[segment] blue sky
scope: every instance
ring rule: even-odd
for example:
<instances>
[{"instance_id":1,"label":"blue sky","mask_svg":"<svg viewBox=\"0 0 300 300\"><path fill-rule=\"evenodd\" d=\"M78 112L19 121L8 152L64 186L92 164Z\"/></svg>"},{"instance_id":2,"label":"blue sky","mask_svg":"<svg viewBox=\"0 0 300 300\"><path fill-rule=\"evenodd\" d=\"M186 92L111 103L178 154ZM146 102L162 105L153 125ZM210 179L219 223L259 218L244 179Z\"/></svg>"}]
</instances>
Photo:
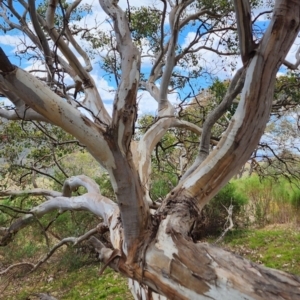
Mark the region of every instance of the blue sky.
<instances>
[{"instance_id":1,"label":"blue sky","mask_svg":"<svg viewBox=\"0 0 300 300\"><path fill-rule=\"evenodd\" d=\"M191 80L191 84L196 92L202 88L207 88L211 83L212 78L218 77L222 80L231 78L237 68L241 66L240 60L236 57L227 57L223 63L224 59L212 52L207 51L203 51L203 67L207 66L211 68L212 77L204 74L203 77ZM41 67L37 64L33 64L33 60L29 61L25 59L21 59L15 56L15 52L21 49L17 46L24 37L19 31L15 30L6 33L0 32L0 45L8 55L11 61L15 64L29 70L33 68ZM114 95L113 91L116 87L114 80L109 78L99 67L96 58L93 64L94 68L92 73L104 102L107 106L108 110L111 110L112 102ZM103 22L101 26L105 29L109 29L109 25L104 22L106 16L100 7L99 2L95 0L93 1L84 0L83 3L92 4L92 14L84 18L79 22L83 26L94 26L96 20L99 22ZM139 92L139 96L140 102L139 107L142 113L155 113L157 104L147 92ZM195 34L196 27L188 26L179 34L179 45L186 45L188 40L192 38ZM169 95L172 102L180 101L177 99L178 93L184 98L191 90L186 88ZM151 62L147 59L143 61L142 72L149 73L151 66ZM260 18L256 25L262 27L267 25L267 20ZM118 3L122 8L127 8L127 0L122 0ZM130 2L131 5L140 6L141 1L135 0ZM235 69L231 70L230 63L236 63ZM296 48L294 48L289 55L291 60ZM16 10L20 10L21 6L16 2ZM178 71L184 74L186 71L177 67ZM142 2L143 5L153 2L149 0ZM166 21L165 32L169 30L166 17ZM283 67L280 72L286 72ZM37 4L42 1L36 1ZM257 10L256 14L260 12ZM157 5L161 5L159 2Z\"/></svg>"}]
</instances>

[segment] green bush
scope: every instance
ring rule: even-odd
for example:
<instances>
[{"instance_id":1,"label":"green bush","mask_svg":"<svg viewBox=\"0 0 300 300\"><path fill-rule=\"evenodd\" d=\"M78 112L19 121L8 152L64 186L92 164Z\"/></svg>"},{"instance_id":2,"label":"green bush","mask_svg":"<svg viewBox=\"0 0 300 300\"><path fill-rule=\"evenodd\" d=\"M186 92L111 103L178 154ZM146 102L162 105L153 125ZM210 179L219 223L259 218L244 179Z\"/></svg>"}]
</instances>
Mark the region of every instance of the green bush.
<instances>
[{"instance_id":1,"label":"green bush","mask_svg":"<svg viewBox=\"0 0 300 300\"><path fill-rule=\"evenodd\" d=\"M167 173L161 174L156 174L152 175L152 179L150 193L151 197L153 200L162 199L168 194L173 187L175 187L178 181L178 177L171 172Z\"/></svg>"},{"instance_id":2,"label":"green bush","mask_svg":"<svg viewBox=\"0 0 300 300\"><path fill-rule=\"evenodd\" d=\"M295 187L292 191L290 197L290 199L291 203L296 210L299 210L300 208L300 189L297 187Z\"/></svg>"},{"instance_id":3,"label":"green bush","mask_svg":"<svg viewBox=\"0 0 300 300\"><path fill-rule=\"evenodd\" d=\"M201 213L201 217L200 217L193 235L194 239L199 239L205 236L210 235L215 235L219 233L224 230L224 225L226 222L228 215L227 209L228 209L230 205L233 205L233 213L232 217L234 225L243 224L244 226L245 220L245 212L244 208L248 201L247 197L237 189L237 182L233 181L224 186L220 192L205 206Z\"/></svg>"},{"instance_id":4,"label":"green bush","mask_svg":"<svg viewBox=\"0 0 300 300\"><path fill-rule=\"evenodd\" d=\"M300 192L297 183L294 179L290 179L283 176L275 179L271 178L260 178L256 175L239 180L238 189L248 197L249 201L247 208L247 212L252 224L258 227L263 227L268 224L281 223L291 223L298 219L298 211L300 207Z\"/></svg>"}]
</instances>

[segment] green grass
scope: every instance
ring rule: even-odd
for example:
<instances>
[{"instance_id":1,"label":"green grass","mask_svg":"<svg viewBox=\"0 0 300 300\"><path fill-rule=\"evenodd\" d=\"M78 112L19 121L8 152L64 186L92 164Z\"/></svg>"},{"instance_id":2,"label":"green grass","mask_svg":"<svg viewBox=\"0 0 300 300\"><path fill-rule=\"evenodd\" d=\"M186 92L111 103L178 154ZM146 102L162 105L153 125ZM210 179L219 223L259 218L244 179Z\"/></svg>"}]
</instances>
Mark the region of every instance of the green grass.
<instances>
[{"instance_id":1,"label":"green grass","mask_svg":"<svg viewBox=\"0 0 300 300\"><path fill-rule=\"evenodd\" d=\"M58 251L44 264L35 272L31 274L23 276L27 270L21 267L13 269L10 273L5 276L0 277L0 299L13 300L36 299L32 298L35 293L48 293L59 299L74 300L78 299L89 300L97 299L126 300L131 300L133 298L127 287L127 280L119 274L107 267L103 275L99 276L99 272L100 264L95 257L90 257L89 255L75 252L73 248L65 248ZM36 256L36 247L31 247L29 243L24 243L22 251L12 251L14 243L11 243L8 248L0 248L0 257L7 266L21 261L19 252L23 253L23 261L37 260L44 251L40 251ZM35 258L31 257L35 254Z\"/></svg>"},{"instance_id":2,"label":"green grass","mask_svg":"<svg viewBox=\"0 0 300 300\"><path fill-rule=\"evenodd\" d=\"M133 299L127 287L127 280L112 270L108 268L101 277L99 274L99 266L85 266L85 267L69 272L59 271L53 274L52 270L48 276L45 272L41 271L31 275L23 281L20 278L18 285L18 290L16 293L16 286L8 288L0 299L15 300L23 300L32 295L40 292L47 293L47 292L61 300L74 300L78 299L83 300L96 300L101 299L122 300Z\"/></svg>"},{"instance_id":3,"label":"green grass","mask_svg":"<svg viewBox=\"0 0 300 300\"><path fill-rule=\"evenodd\" d=\"M63 252L59 252L37 271L29 276L23 277L20 276L20 269L14 271L13 277L0 278L0 299L15 300L24 300L34 293L47 292L59 299L72 300L80 299L87 300L99 299L118 300L131 300L133 298L127 287L127 280L111 269L107 268L102 276L98 275L100 264L93 259L77 254L66 248ZM235 230L227 234L223 242L220 246L226 248L255 262L273 268L300 275L300 231L294 228L290 228L286 226L281 227L276 226L257 230L253 229L247 230ZM31 257L31 250L26 250L27 255ZM6 257L3 251L2 252L2 258ZM3 290L3 289L9 281L9 285Z\"/></svg>"},{"instance_id":4,"label":"green grass","mask_svg":"<svg viewBox=\"0 0 300 300\"><path fill-rule=\"evenodd\" d=\"M273 228L275 229L244 230L231 232L226 236L222 245L239 254L257 263L261 263L268 267L273 268L300 275L300 231L291 228L279 229Z\"/></svg>"},{"instance_id":5,"label":"green grass","mask_svg":"<svg viewBox=\"0 0 300 300\"><path fill-rule=\"evenodd\" d=\"M62 281L58 282L54 282L54 286L51 287L51 290L55 289L61 291L61 299L92 299L131 299L131 296L128 290L126 280L112 270L108 268L103 275L99 276L98 272L100 267L87 267L81 269L76 272L68 273L66 277ZM75 285L76 288L71 288Z\"/></svg>"}]
</instances>

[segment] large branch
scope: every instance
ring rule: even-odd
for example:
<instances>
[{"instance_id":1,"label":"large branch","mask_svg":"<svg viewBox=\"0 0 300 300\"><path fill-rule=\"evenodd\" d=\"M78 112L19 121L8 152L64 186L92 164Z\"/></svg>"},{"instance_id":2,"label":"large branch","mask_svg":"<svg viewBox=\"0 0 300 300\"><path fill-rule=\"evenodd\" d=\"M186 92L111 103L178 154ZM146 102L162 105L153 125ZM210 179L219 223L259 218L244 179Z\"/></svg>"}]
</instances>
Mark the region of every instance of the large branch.
<instances>
[{"instance_id":1,"label":"large branch","mask_svg":"<svg viewBox=\"0 0 300 300\"><path fill-rule=\"evenodd\" d=\"M167 216L160 224L158 231L153 241L148 244L142 259L143 265L139 263L128 265L124 257L119 253L107 248L93 237L91 241L101 256L102 261L129 278L135 280L133 289L140 292L140 299L144 300L148 299L146 295L143 296L145 290L149 291L148 297L153 291L170 299L190 300L209 299L222 299L226 300L239 299L251 300L280 299L291 300L300 298L300 278L296 276L255 264L241 257L206 243L194 243L183 238L180 234L176 233L167 225L171 216ZM166 299L157 295L152 299Z\"/></svg>"},{"instance_id":2,"label":"large branch","mask_svg":"<svg viewBox=\"0 0 300 300\"><path fill-rule=\"evenodd\" d=\"M183 180L189 176L204 160L209 154L209 151L211 139L211 131L213 126L230 107L232 103L237 96L241 91L244 84L246 71L243 67L237 71L237 72L233 78L224 97L219 105L215 109L210 112L205 121L202 128L203 132L201 136L200 144L199 148L199 152L194 162L181 179Z\"/></svg>"},{"instance_id":3,"label":"large branch","mask_svg":"<svg viewBox=\"0 0 300 300\"><path fill-rule=\"evenodd\" d=\"M135 161L136 167L139 173L140 179L142 184L145 188L146 192L146 196L149 203L151 202L149 194L150 186L151 162L151 156L154 149L158 142L159 142L169 129L173 127L188 130L200 136L202 132L201 128L194 124L183 120L180 120L172 116L167 117L158 119L148 130L137 144L132 147L134 156L138 158Z\"/></svg>"},{"instance_id":4,"label":"large branch","mask_svg":"<svg viewBox=\"0 0 300 300\"><path fill-rule=\"evenodd\" d=\"M68 39L76 50L81 56L84 60L85 64L85 68L87 72L88 72L92 71L93 67L92 69L91 61L88 55L77 42L73 36L69 28L70 27L66 27L65 29L65 33Z\"/></svg>"},{"instance_id":5,"label":"large branch","mask_svg":"<svg viewBox=\"0 0 300 300\"><path fill-rule=\"evenodd\" d=\"M149 246L146 255L146 265L145 269L136 271L135 278L138 281L143 280L144 283L160 294L165 295L170 299L194 300L203 299L222 299L226 300L239 299L256 300L275 299L298 299L300 296L299 288L300 284L300 278L296 276L256 265L240 257L216 247L203 243L195 243L185 240L178 234L171 233L166 235L159 231L156 241Z\"/></svg>"},{"instance_id":6,"label":"large branch","mask_svg":"<svg viewBox=\"0 0 300 300\"><path fill-rule=\"evenodd\" d=\"M121 57L121 80L114 100L113 117L113 130L114 138L117 142L119 148L122 153L126 153L128 151L137 115L137 107L136 102L137 90L139 85L140 71L140 54L136 46L133 44L127 18L125 12L117 5L115 1L105 0L99 0L100 4L105 12L111 17L113 21L117 44L117 49Z\"/></svg>"},{"instance_id":7,"label":"large branch","mask_svg":"<svg viewBox=\"0 0 300 300\"><path fill-rule=\"evenodd\" d=\"M294 64L286 60L284 61L284 65L288 67L289 69L294 70L295 70L299 67L300 63L300 48L299 48L296 53L295 55L296 59L296 62Z\"/></svg>"},{"instance_id":8,"label":"large branch","mask_svg":"<svg viewBox=\"0 0 300 300\"><path fill-rule=\"evenodd\" d=\"M54 71L53 64L53 57L48 43L47 38L38 21L37 12L36 14L35 0L28 0L28 2L30 13L31 20L32 24L40 42L40 45L39 45L42 49L43 50L46 64L48 66L50 78L51 80Z\"/></svg>"},{"instance_id":9,"label":"large branch","mask_svg":"<svg viewBox=\"0 0 300 300\"><path fill-rule=\"evenodd\" d=\"M145 188L147 200L148 202L152 202L149 195L150 187L151 161L151 155L154 148L164 135L171 126L175 118L171 116L169 117L159 119L155 124L154 123L151 127L144 135L138 143L136 148L133 152L137 158L135 162L137 170L138 170L140 179L142 184Z\"/></svg>"},{"instance_id":10,"label":"large branch","mask_svg":"<svg viewBox=\"0 0 300 300\"><path fill-rule=\"evenodd\" d=\"M62 192L53 191L51 190L38 188L27 190L18 191L14 190L10 190L0 191L0 196L20 196L24 195L39 196L62 197L71 197L72 193L77 190L81 186L86 188L89 193L93 193L100 194L100 190L98 184L85 175L76 175L78 176L73 176L65 180L63 185Z\"/></svg>"},{"instance_id":11,"label":"large branch","mask_svg":"<svg viewBox=\"0 0 300 300\"><path fill-rule=\"evenodd\" d=\"M98 184L85 175L80 175L76 176L73 176L64 181L63 190L62 192L64 197L70 197L72 194L72 192L76 191L78 187L82 186L86 188L89 193L96 193L96 194L100 193L100 190Z\"/></svg>"},{"instance_id":12,"label":"large branch","mask_svg":"<svg viewBox=\"0 0 300 300\"><path fill-rule=\"evenodd\" d=\"M169 20L171 31L171 35L169 43L168 41L168 46L165 61L166 61L164 70L162 75L161 82L159 97L158 115L161 117L167 115L174 115L174 108L172 104L168 100L168 90L172 74L175 64L175 51L177 44L179 31L180 17L183 10L193 1L189 0L172 8L169 15ZM160 50L163 51L163 49Z\"/></svg>"},{"instance_id":13,"label":"large branch","mask_svg":"<svg viewBox=\"0 0 300 300\"><path fill-rule=\"evenodd\" d=\"M2 117L8 120L14 120L35 121L39 121L50 122L47 118L43 116L27 106L26 105L18 95L12 90L7 89L5 85L0 78L0 90L4 94L5 94L8 99L13 103L15 107L13 108L5 109L7 108L0 108L0 117ZM0 51L2 50L0 47Z\"/></svg>"},{"instance_id":14,"label":"large branch","mask_svg":"<svg viewBox=\"0 0 300 300\"><path fill-rule=\"evenodd\" d=\"M140 54L137 48L132 41L127 18L125 12L117 5L116 1L110 0L99 0L100 4L105 12L110 16L113 22L117 45L117 49L120 54L121 60L121 78L116 95L114 100L112 125L109 129L109 133L107 137L111 143L111 150L116 162L116 167L109 170L110 176L120 209L121 217L124 230L124 250L129 260L135 259L137 247L143 237L149 225L149 207L144 194L144 189L141 184L138 174L134 166L132 155L130 149L130 145L137 116L137 107L136 103L137 91L139 85L140 71Z\"/></svg>"},{"instance_id":15,"label":"large branch","mask_svg":"<svg viewBox=\"0 0 300 300\"><path fill-rule=\"evenodd\" d=\"M5 234L0 243L0 245L4 245L8 243L14 234L35 220L52 211L57 210L61 212L68 210L84 210L89 211L95 215L101 217L105 225L109 227L111 240L113 246L119 249L122 247L122 242L120 232L116 227L120 225L119 218L119 209L116 203L109 199L101 195L98 185L91 179L86 176L83 175L79 176L75 176L68 179L65 183L62 194L58 192L48 192L44 190L34 190L28 193L32 195L40 193L44 195L48 194L52 198L35 207L22 217L15 221L10 227L5 230L1 229ZM75 197L71 197L71 191L80 186L83 186L87 188L87 193ZM16 192L7 191L0 194L3 195L18 195L25 191Z\"/></svg>"},{"instance_id":16,"label":"large branch","mask_svg":"<svg viewBox=\"0 0 300 300\"><path fill-rule=\"evenodd\" d=\"M92 119L97 123L101 123L109 125L111 121L111 119L104 105L100 95L95 85L94 81L88 72L90 69L88 65L86 69L82 66L79 60L55 28L54 25L53 7L49 4L46 16L46 21L39 16L38 19L50 36L52 40L58 47L69 63L72 70L70 73L75 81L77 76L79 77L79 83L82 82L85 93L85 99L83 102L83 107L86 107L91 114ZM84 58L89 65L86 55ZM77 48L81 49L78 44ZM84 52L80 49L80 53ZM53 1L56 3L57 6L57 1Z\"/></svg>"},{"instance_id":17,"label":"large branch","mask_svg":"<svg viewBox=\"0 0 300 300\"><path fill-rule=\"evenodd\" d=\"M1 66L0 70L4 72L10 72L14 71L15 68L11 63L1 47L0 48L0 66Z\"/></svg>"},{"instance_id":18,"label":"large branch","mask_svg":"<svg viewBox=\"0 0 300 300\"><path fill-rule=\"evenodd\" d=\"M249 0L234 0L235 11L236 15L237 22L237 26L239 38L239 46L242 60L245 65L254 54L255 44L253 40L251 14L250 4Z\"/></svg>"},{"instance_id":19,"label":"large branch","mask_svg":"<svg viewBox=\"0 0 300 300\"><path fill-rule=\"evenodd\" d=\"M27 109L26 110L25 105L21 108L21 110L16 108L15 110L0 109L0 117L2 117L8 120L15 120L34 121L40 121L49 122L49 120L41 115L37 113L31 109Z\"/></svg>"},{"instance_id":20,"label":"large branch","mask_svg":"<svg viewBox=\"0 0 300 300\"><path fill-rule=\"evenodd\" d=\"M47 196L54 197L63 196L63 193L46 189L36 188L35 189L27 190L23 190L19 191L15 190L10 190L0 191L0 197L5 197L9 196L11 197L28 195L35 196Z\"/></svg>"},{"instance_id":21,"label":"large branch","mask_svg":"<svg viewBox=\"0 0 300 300\"><path fill-rule=\"evenodd\" d=\"M15 95L24 101L25 104L47 119L52 123L60 127L78 139L81 143L85 145L93 156L106 168L110 169L115 166L115 162L112 156L107 142L102 135L106 132L106 126L101 126L94 123L65 101L52 91L50 89L46 84L40 81L30 74L17 67L14 67L14 71L10 72L0 73L0 83L5 86L5 90L1 88L4 94L9 97L9 93L6 95L6 91L15 91ZM3 65L0 65L0 70L3 71Z\"/></svg>"},{"instance_id":22,"label":"large branch","mask_svg":"<svg viewBox=\"0 0 300 300\"><path fill-rule=\"evenodd\" d=\"M217 146L200 166L178 186L171 193L170 199L183 196L197 202L197 206L201 209L220 189L244 164L249 158L251 154L256 147L264 131L267 122L269 118L272 105L274 88L277 71L297 36L300 26L300 6L297 0L281 0L276 2L274 10L274 14L254 57L249 64L246 75L245 82L238 107L231 121L227 130Z\"/></svg>"},{"instance_id":23,"label":"large branch","mask_svg":"<svg viewBox=\"0 0 300 300\"><path fill-rule=\"evenodd\" d=\"M161 27L161 31L160 50L156 55L154 64L147 82L143 82L142 84L154 98L158 103L158 116L161 117L172 115L174 115L174 108L168 99L168 90L172 73L177 61L176 62L175 50L177 45L179 30L181 29L180 18L182 13L185 8L193 2L193 0L189 0L175 6L171 5L171 10L169 15L169 19L171 31L171 36L169 41L163 46L164 32L163 28L166 11L166 3L164 0L164 7L162 20ZM155 85L155 81L161 77L161 84L159 89Z\"/></svg>"}]
</instances>

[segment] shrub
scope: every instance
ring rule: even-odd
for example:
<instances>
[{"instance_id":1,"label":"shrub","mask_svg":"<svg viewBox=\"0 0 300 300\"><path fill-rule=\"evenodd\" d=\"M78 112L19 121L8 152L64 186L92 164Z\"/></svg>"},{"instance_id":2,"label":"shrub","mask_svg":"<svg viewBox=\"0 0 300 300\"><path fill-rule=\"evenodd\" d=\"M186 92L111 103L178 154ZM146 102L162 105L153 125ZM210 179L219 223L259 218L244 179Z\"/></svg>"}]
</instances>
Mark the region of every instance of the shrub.
<instances>
[{"instance_id":1,"label":"shrub","mask_svg":"<svg viewBox=\"0 0 300 300\"><path fill-rule=\"evenodd\" d=\"M205 236L210 235L215 235L220 233L224 228L228 215L227 210L232 203L233 207L233 213L232 217L234 225L237 226L240 224L245 223L245 219L244 208L248 200L246 196L237 189L237 182L233 181L224 186L220 192L205 206L201 213L201 215L192 236L196 239L199 239Z\"/></svg>"},{"instance_id":2,"label":"shrub","mask_svg":"<svg viewBox=\"0 0 300 300\"><path fill-rule=\"evenodd\" d=\"M252 224L258 227L262 227L268 224L277 223L288 223L293 222L297 219L298 211L300 207L300 191L296 184L295 180L282 177L284 176L275 179L271 178L260 178L256 175L252 176L241 180L239 180L239 190L247 196L249 200L247 207L247 213Z\"/></svg>"}]
</instances>

